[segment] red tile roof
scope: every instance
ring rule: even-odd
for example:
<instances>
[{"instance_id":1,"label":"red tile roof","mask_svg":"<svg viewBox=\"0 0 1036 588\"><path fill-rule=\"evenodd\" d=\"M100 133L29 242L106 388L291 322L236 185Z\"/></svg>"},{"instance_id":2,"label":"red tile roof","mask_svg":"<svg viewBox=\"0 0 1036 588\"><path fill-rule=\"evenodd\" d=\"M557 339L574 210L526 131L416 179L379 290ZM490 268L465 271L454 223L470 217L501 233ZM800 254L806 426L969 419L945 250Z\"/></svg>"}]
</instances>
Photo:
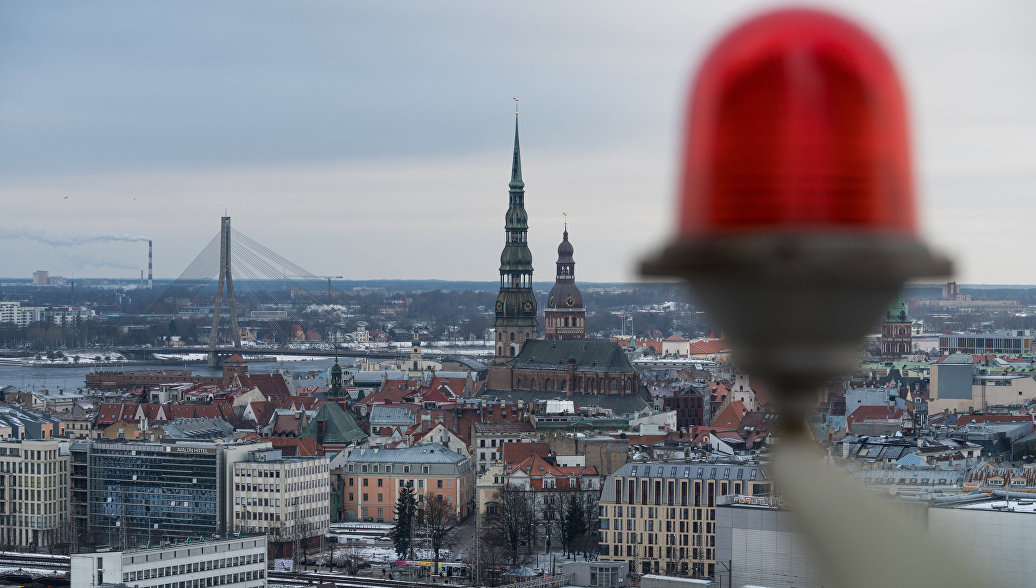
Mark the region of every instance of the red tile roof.
<instances>
[{"instance_id":1,"label":"red tile roof","mask_svg":"<svg viewBox=\"0 0 1036 588\"><path fill-rule=\"evenodd\" d=\"M276 435L297 435L300 431L300 420L297 414L282 414L277 414L274 420L272 429L272 433Z\"/></svg>"},{"instance_id":2,"label":"red tile roof","mask_svg":"<svg viewBox=\"0 0 1036 588\"><path fill-rule=\"evenodd\" d=\"M268 399L280 396L291 396L291 395L283 376L277 372L270 374L248 374L245 378L250 386L258 388L263 395Z\"/></svg>"},{"instance_id":3,"label":"red tile roof","mask_svg":"<svg viewBox=\"0 0 1036 588\"><path fill-rule=\"evenodd\" d=\"M741 421L747 411L742 401L735 401L730 403L714 416L711 425L712 427L737 429L740 425Z\"/></svg>"},{"instance_id":4,"label":"red tile roof","mask_svg":"<svg viewBox=\"0 0 1036 588\"><path fill-rule=\"evenodd\" d=\"M502 459L505 465L514 464L524 461L530 457L534 456L547 457L550 453L549 443L545 442L510 442L503 444Z\"/></svg>"},{"instance_id":5,"label":"red tile roof","mask_svg":"<svg viewBox=\"0 0 1036 588\"><path fill-rule=\"evenodd\" d=\"M537 455L533 455L520 462L504 468L508 476L523 472L530 477L530 485L533 490L544 490L543 481L544 476L555 478L555 489L560 490L575 489L579 487L580 478L584 476L597 476L596 466L558 466ZM574 476L576 480L576 488L570 485L569 476Z\"/></svg>"},{"instance_id":6,"label":"red tile roof","mask_svg":"<svg viewBox=\"0 0 1036 588\"><path fill-rule=\"evenodd\" d=\"M691 342L691 354L716 354L728 351L730 350L729 343L723 339L699 339Z\"/></svg>"},{"instance_id":7,"label":"red tile roof","mask_svg":"<svg viewBox=\"0 0 1036 588\"><path fill-rule=\"evenodd\" d=\"M137 422L136 413L138 406L137 404L114 403L102 403L98 411L98 415L95 424L98 427L107 426L119 422Z\"/></svg>"},{"instance_id":8,"label":"red tile roof","mask_svg":"<svg viewBox=\"0 0 1036 588\"><path fill-rule=\"evenodd\" d=\"M772 394L767 384L761 378L749 376L749 386L755 393L756 399L760 406L764 406L773 405L774 402Z\"/></svg>"},{"instance_id":9,"label":"red tile roof","mask_svg":"<svg viewBox=\"0 0 1036 588\"><path fill-rule=\"evenodd\" d=\"M874 420L899 419L903 417L905 413L902 408L891 409L891 407L881 406L858 406L851 414L847 416L847 428L851 429L853 424L864 421Z\"/></svg>"},{"instance_id":10,"label":"red tile roof","mask_svg":"<svg viewBox=\"0 0 1036 588\"><path fill-rule=\"evenodd\" d=\"M271 442L273 449L280 449L285 456L308 457L317 455L316 438L284 437L263 437L262 440Z\"/></svg>"},{"instance_id":11,"label":"red tile roof","mask_svg":"<svg viewBox=\"0 0 1036 588\"><path fill-rule=\"evenodd\" d=\"M972 423L1004 423L1023 422L1034 423L1034 415L1030 414L998 413L971 412L960 414L955 421L950 426L954 428L960 428Z\"/></svg>"}]
</instances>

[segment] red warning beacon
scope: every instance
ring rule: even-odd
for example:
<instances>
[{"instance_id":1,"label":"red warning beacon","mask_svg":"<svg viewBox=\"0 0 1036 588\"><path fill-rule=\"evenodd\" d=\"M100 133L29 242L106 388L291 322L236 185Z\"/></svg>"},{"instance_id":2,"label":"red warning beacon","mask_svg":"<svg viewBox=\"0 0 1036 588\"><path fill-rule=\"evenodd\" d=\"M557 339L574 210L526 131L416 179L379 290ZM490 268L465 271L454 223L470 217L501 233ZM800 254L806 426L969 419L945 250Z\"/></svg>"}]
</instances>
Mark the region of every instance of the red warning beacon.
<instances>
[{"instance_id":1,"label":"red warning beacon","mask_svg":"<svg viewBox=\"0 0 1036 588\"><path fill-rule=\"evenodd\" d=\"M915 236L916 227L905 100L895 69L883 49L862 29L839 17L815 10L797 9L770 13L746 22L724 37L711 51L700 70L690 100L687 123L679 234L685 240L712 234L754 231L858 231Z\"/></svg>"},{"instance_id":2,"label":"red warning beacon","mask_svg":"<svg viewBox=\"0 0 1036 588\"><path fill-rule=\"evenodd\" d=\"M715 320L727 333L741 367L779 384L800 388L804 382L819 382L852 365L858 341L908 278L949 274L950 261L931 253L918 239L905 99L894 66L882 47L858 26L830 13L807 9L787 9L761 15L740 25L716 43L699 71L688 102L677 237L659 256L644 263L645 274L684 276Z\"/></svg>"}]
</instances>

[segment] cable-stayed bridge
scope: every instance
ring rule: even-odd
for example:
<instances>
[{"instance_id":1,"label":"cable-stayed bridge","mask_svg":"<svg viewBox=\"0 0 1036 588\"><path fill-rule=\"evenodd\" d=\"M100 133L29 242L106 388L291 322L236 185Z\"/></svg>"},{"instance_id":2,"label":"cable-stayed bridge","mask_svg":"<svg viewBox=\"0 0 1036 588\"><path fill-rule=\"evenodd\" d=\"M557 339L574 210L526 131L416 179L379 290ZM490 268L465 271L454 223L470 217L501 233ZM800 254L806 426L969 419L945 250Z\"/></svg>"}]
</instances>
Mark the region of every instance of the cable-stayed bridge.
<instances>
[{"instance_id":1,"label":"cable-stayed bridge","mask_svg":"<svg viewBox=\"0 0 1036 588\"><path fill-rule=\"evenodd\" d=\"M211 328L208 339L209 364L214 366L233 353L299 353L292 349L278 349L276 344L290 341L295 334L292 330L300 319L300 309L310 304L333 303L334 293L330 277L317 276L300 265L278 254L254 239L231 227L230 216L223 216L219 230L187 267L157 300L152 308L152 314L167 314L200 318L211 315ZM275 345L261 349L242 345L243 337L248 340L264 339Z\"/></svg>"}]
</instances>

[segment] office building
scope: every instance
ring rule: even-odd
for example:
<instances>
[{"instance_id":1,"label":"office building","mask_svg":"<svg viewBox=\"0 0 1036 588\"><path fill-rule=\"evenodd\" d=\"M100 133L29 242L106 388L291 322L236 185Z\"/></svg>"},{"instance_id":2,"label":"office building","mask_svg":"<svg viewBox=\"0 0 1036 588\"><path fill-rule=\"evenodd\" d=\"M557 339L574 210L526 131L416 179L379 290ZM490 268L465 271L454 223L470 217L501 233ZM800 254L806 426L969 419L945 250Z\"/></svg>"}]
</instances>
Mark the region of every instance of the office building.
<instances>
[{"instance_id":1,"label":"office building","mask_svg":"<svg viewBox=\"0 0 1036 588\"><path fill-rule=\"evenodd\" d=\"M279 449L262 449L249 452L246 459L234 463L233 486L233 529L239 531L264 533L269 536L271 542L281 544L297 540L302 543L313 544L330 529L329 457L284 457Z\"/></svg>"},{"instance_id":2,"label":"office building","mask_svg":"<svg viewBox=\"0 0 1036 588\"><path fill-rule=\"evenodd\" d=\"M1032 330L1014 329L1016 330L1002 330L990 333L968 334L945 334L939 336L939 350L942 355L958 353L971 354L1002 354L1017 355L1033 353L1033 342L1036 336Z\"/></svg>"},{"instance_id":3,"label":"office building","mask_svg":"<svg viewBox=\"0 0 1036 588\"><path fill-rule=\"evenodd\" d=\"M716 578L724 586L729 582L734 586L761 585L771 588L820 588L830 583L824 581L816 558L806 543L805 537L798 532L793 515L788 512L779 498L770 496L748 496L737 495L718 499L716 522L716 556L718 568Z\"/></svg>"},{"instance_id":4,"label":"office building","mask_svg":"<svg viewBox=\"0 0 1036 588\"><path fill-rule=\"evenodd\" d=\"M259 588L267 586L267 539L264 535L221 536L205 536L168 544L163 543L119 551L75 554L71 556L71 588L91 588L103 586L132 586L136 588L202 588L215 587L238 588Z\"/></svg>"},{"instance_id":5,"label":"office building","mask_svg":"<svg viewBox=\"0 0 1036 588\"><path fill-rule=\"evenodd\" d=\"M179 441L170 443L132 442L93 442L88 448L88 522L92 543L120 546L158 542L163 539L183 539L226 532L233 507L233 493L230 486L235 462L245 460L250 451L270 447L267 442L226 444L201 441Z\"/></svg>"},{"instance_id":6,"label":"office building","mask_svg":"<svg viewBox=\"0 0 1036 588\"><path fill-rule=\"evenodd\" d=\"M69 504L69 442L56 440L7 440L0 441L0 541L7 545L30 549L47 550L69 541L72 533Z\"/></svg>"},{"instance_id":7,"label":"office building","mask_svg":"<svg viewBox=\"0 0 1036 588\"><path fill-rule=\"evenodd\" d=\"M697 577L716 577L716 504L720 497L733 495L766 496L773 492L772 483L761 466L738 463L673 462L628 463L606 478L600 501L600 560L629 562L631 570L646 574L663 574Z\"/></svg>"}]
</instances>

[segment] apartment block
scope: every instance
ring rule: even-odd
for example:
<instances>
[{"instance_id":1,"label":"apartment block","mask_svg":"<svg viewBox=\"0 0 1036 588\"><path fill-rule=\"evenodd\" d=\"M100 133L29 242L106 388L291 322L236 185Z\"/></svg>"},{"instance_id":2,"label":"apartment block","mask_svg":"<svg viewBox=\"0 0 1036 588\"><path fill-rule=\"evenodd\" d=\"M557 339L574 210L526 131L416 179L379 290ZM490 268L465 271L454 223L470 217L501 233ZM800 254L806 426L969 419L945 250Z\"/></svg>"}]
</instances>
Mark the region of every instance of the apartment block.
<instances>
[{"instance_id":1,"label":"apartment block","mask_svg":"<svg viewBox=\"0 0 1036 588\"><path fill-rule=\"evenodd\" d=\"M389 522L394 520L395 506L399 490L405 486L414 489L418 504L418 517L422 516L424 504L434 496L440 496L453 507L454 515L458 520L468 516L471 507L473 479L470 459L441 446L430 444L398 449L370 448L353 450L345 461L344 471L343 500L346 520L363 520Z\"/></svg>"},{"instance_id":2,"label":"apartment block","mask_svg":"<svg viewBox=\"0 0 1036 588\"><path fill-rule=\"evenodd\" d=\"M56 440L8 440L0 441L0 542L21 548L47 549L70 540L72 531L70 519L69 442Z\"/></svg>"},{"instance_id":3,"label":"apartment block","mask_svg":"<svg viewBox=\"0 0 1036 588\"><path fill-rule=\"evenodd\" d=\"M774 489L761 466L739 463L674 462L630 462L606 478L600 501L600 560L628 561L631 570L646 574L664 574L697 577L716 577L716 506L718 497L735 495L768 496Z\"/></svg>"}]
</instances>

